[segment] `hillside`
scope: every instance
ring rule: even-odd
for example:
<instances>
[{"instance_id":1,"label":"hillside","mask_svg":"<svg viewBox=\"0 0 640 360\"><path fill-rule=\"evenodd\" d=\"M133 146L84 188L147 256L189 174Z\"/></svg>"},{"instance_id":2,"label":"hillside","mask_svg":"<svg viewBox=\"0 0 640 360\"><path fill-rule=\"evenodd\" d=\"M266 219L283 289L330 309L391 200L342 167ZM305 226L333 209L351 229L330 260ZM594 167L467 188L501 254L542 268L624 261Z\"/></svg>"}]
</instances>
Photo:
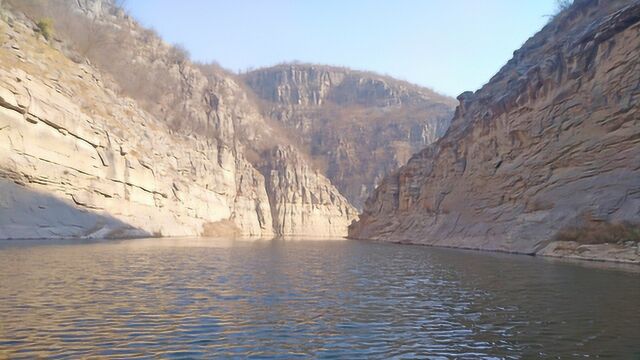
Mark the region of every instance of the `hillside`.
<instances>
[{"instance_id":1,"label":"hillside","mask_svg":"<svg viewBox=\"0 0 640 360\"><path fill-rule=\"evenodd\" d=\"M640 202L640 4L636 1L577 0L516 51L513 58L480 90L462 94L450 129L444 137L414 156L397 172L387 177L368 200L359 222L350 227L350 237L357 238L536 254L630 261L638 261Z\"/></svg>"},{"instance_id":2,"label":"hillside","mask_svg":"<svg viewBox=\"0 0 640 360\"><path fill-rule=\"evenodd\" d=\"M193 65L184 50L166 45L154 32L140 26L110 0L65 1L8 1L1 3L0 84L0 195L0 238L160 236L194 235L307 236L339 237L346 235L346 227L356 216L355 210L325 177L309 164L308 159L262 116L234 76L217 67Z\"/></svg>"},{"instance_id":3,"label":"hillside","mask_svg":"<svg viewBox=\"0 0 640 360\"><path fill-rule=\"evenodd\" d=\"M448 127L456 101L427 89L386 76L344 68L309 64L283 64L277 66L256 70L243 75L243 80L261 101L261 108L264 115L275 120L301 140L302 147L353 205L360 209L377 184L387 175L405 163L409 157L442 135Z\"/></svg>"}]
</instances>

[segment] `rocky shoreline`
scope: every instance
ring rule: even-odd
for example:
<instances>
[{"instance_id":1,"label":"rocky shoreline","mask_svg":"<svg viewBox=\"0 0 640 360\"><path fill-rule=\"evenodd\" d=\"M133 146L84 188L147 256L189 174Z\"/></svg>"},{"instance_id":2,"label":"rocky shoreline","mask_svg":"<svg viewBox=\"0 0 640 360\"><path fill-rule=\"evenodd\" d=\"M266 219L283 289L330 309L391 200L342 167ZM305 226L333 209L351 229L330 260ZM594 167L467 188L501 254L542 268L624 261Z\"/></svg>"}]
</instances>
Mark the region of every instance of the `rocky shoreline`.
<instances>
[{"instance_id":1,"label":"rocky shoreline","mask_svg":"<svg viewBox=\"0 0 640 360\"><path fill-rule=\"evenodd\" d=\"M620 264L633 266L640 265L640 243L634 242L629 242L622 244L581 244L577 242L554 241L538 252L523 252L504 250L497 250L474 247L462 247L456 246L438 245L397 240L391 241L354 238L350 237L349 239L355 241L359 241L383 243L389 243L401 245L413 245L458 250L488 252L538 257L570 261L589 262L593 262L611 264Z\"/></svg>"},{"instance_id":2,"label":"rocky shoreline","mask_svg":"<svg viewBox=\"0 0 640 360\"><path fill-rule=\"evenodd\" d=\"M551 243L536 254L538 256L571 259L577 260L609 262L629 264L640 265L640 243L636 242L628 242L621 244L611 244L607 243L601 244L581 244L577 242L569 241L556 241Z\"/></svg>"}]
</instances>

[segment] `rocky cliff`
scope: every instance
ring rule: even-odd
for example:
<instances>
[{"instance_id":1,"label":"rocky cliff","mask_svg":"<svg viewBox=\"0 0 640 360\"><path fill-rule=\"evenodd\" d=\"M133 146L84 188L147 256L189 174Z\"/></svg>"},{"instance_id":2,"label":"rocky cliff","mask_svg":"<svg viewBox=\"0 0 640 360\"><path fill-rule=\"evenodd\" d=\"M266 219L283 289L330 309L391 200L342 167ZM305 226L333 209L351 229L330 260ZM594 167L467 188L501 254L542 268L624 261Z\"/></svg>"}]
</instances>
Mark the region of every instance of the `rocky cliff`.
<instances>
[{"instance_id":1,"label":"rocky cliff","mask_svg":"<svg viewBox=\"0 0 640 360\"><path fill-rule=\"evenodd\" d=\"M514 53L514 57L483 87L474 93L463 93L451 126L445 136L413 157L397 172L385 179L368 201L360 220L350 228L350 237L512 252L554 254L562 253L585 258L601 256L590 254L596 245L580 244L586 238L582 229L628 227L629 234L614 240L627 245L612 248L608 256L620 260L639 259L637 245L637 224L640 219L640 7L639 1L577 0L572 6L561 13ZM568 240L561 244L555 240Z\"/></svg>"},{"instance_id":2,"label":"rocky cliff","mask_svg":"<svg viewBox=\"0 0 640 360\"><path fill-rule=\"evenodd\" d=\"M264 171L267 175L267 191L271 203L273 216L284 220L274 223L275 232L279 234L313 237L322 234L333 236L342 236L356 214L352 207L317 170L312 169L293 146L277 146L269 152Z\"/></svg>"},{"instance_id":3,"label":"rocky cliff","mask_svg":"<svg viewBox=\"0 0 640 360\"><path fill-rule=\"evenodd\" d=\"M343 68L308 64L285 64L246 73L241 77L261 101L263 114L276 121L293 134L323 172L356 207L361 208L365 200L384 176L406 163L409 157L442 135L449 125L456 102L452 99L438 94L430 90L385 76Z\"/></svg>"},{"instance_id":4,"label":"rocky cliff","mask_svg":"<svg viewBox=\"0 0 640 360\"><path fill-rule=\"evenodd\" d=\"M315 236L344 236L348 225L357 213L328 180L292 149L282 150L283 135L270 126L233 76L218 68L198 67L190 63L185 53L164 43L152 32L139 26L110 1L34 1L2 3L0 57L0 238L79 237L210 235L292 236L307 235L309 227ZM36 22L45 16L52 17L56 35L49 34Z\"/></svg>"}]
</instances>

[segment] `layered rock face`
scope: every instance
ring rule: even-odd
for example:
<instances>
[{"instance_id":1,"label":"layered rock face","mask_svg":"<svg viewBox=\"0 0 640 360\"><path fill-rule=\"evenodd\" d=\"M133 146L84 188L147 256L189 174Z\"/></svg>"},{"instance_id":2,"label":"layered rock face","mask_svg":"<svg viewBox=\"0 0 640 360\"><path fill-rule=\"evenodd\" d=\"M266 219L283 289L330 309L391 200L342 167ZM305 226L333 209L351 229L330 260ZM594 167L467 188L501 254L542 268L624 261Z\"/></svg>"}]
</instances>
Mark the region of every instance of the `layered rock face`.
<instances>
[{"instance_id":1,"label":"layered rock face","mask_svg":"<svg viewBox=\"0 0 640 360\"><path fill-rule=\"evenodd\" d=\"M3 186L0 238L58 237L82 236L95 237L138 235L199 235L216 222L232 219L243 225L241 229L249 235L272 236L269 204L261 175L233 154L232 150L212 139L207 141L171 133L166 125L141 110L133 100L121 97L106 89L96 70L86 65L76 65L34 36L33 31L17 20L10 25L3 23L9 40L2 46L2 68L0 72L0 167ZM257 184L248 191L238 192L237 178L249 178ZM85 213L84 217L71 216L66 212ZM56 200L43 202L43 198Z\"/></svg>"},{"instance_id":2,"label":"layered rock face","mask_svg":"<svg viewBox=\"0 0 640 360\"><path fill-rule=\"evenodd\" d=\"M311 168L298 153L298 150L291 146L278 146L271 151L265 168L267 183L267 190L275 218L284 220L274 224L275 231L280 234L294 234L298 236L314 237L318 234L325 234L331 236L343 236L345 231L357 214L349 202L336 192L330 182Z\"/></svg>"},{"instance_id":3,"label":"layered rock face","mask_svg":"<svg viewBox=\"0 0 640 360\"><path fill-rule=\"evenodd\" d=\"M312 170L304 158L297 157L293 150L282 153L273 161L272 151L276 151L281 135L267 124L256 107L233 77L220 70L206 72L190 64L186 58L121 13L108 1L58 2L70 7L77 25L86 17L97 32L115 28L123 50L113 50L109 64L98 65L99 69L85 62L77 46L71 51L67 43L58 39L45 40L37 31L34 23L12 7L3 5L0 46L0 238L162 236L238 234L263 237L308 235L304 228L311 223L315 236L345 236L347 226L356 216L356 212L324 176ZM249 154L260 154L251 160Z\"/></svg>"},{"instance_id":4,"label":"layered rock face","mask_svg":"<svg viewBox=\"0 0 640 360\"><path fill-rule=\"evenodd\" d=\"M405 163L411 155L443 135L449 124L456 101L412 84L375 74L328 66L296 64L286 64L250 72L242 76L245 82L262 102L262 109L265 116L275 120L299 139L299 147L305 149L328 177L355 207L361 208L365 200L383 177Z\"/></svg>"},{"instance_id":5,"label":"layered rock face","mask_svg":"<svg viewBox=\"0 0 640 360\"><path fill-rule=\"evenodd\" d=\"M480 91L462 94L451 127L445 136L410 159L407 165L385 179L368 201L359 221L350 228L350 237L358 238L527 253L549 252L544 250L562 229L585 226L595 222L613 223L625 221L638 223L640 215L640 3L636 1L616 1L576 0L572 6L560 14L515 52L513 57Z\"/></svg>"}]
</instances>

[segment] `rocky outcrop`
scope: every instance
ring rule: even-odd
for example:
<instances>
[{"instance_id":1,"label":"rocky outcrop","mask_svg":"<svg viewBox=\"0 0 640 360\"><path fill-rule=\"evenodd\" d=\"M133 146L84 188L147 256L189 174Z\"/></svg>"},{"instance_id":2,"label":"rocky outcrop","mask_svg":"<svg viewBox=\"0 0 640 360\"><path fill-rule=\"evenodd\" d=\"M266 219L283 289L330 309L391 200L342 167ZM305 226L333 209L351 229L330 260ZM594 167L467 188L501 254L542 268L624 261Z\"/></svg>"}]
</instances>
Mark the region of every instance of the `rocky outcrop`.
<instances>
[{"instance_id":1,"label":"rocky outcrop","mask_svg":"<svg viewBox=\"0 0 640 360\"><path fill-rule=\"evenodd\" d=\"M263 114L279 123L299 141L299 146L307 151L313 160L351 203L360 208L373 189L385 176L405 163L412 154L434 141L446 131L453 113L454 100L418 86L384 76L342 68L307 64L285 64L246 73L241 77L261 101Z\"/></svg>"},{"instance_id":2,"label":"rocky outcrop","mask_svg":"<svg viewBox=\"0 0 640 360\"><path fill-rule=\"evenodd\" d=\"M451 126L445 136L413 157L397 172L385 179L368 201L360 220L350 228L350 237L357 238L526 253L553 253L550 247L557 234L568 227L582 227L594 222L611 223L640 220L640 53L640 2L634 1L576 0L572 6L558 15L536 35L527 41L508 63L480 91L463 93Z\"/></svg>"},{"instance_id":3,"label":"rocky outcrop","mask_svg":"<svg viewBox=\"0 0 640 360\"><path fill-rule=\"evenodd\" d=\"M319 234L327 234L333 236L343 236L344 231L357 216L356 212L346 199L336 192L329 181L312 170L292 146L278 146L270 152L265 170L267 181L267 190L271 204L274 230L280 234L295 234L299 236L315 237Z\"/></svg>"},{"instance_id":4,"label":"rocky outcrop","mask_svg":"<svg viewBox=\"0 0 640 360\"><path fill-rule=\"evenodd\" d=\"M271 168L271 157L249 159L253 153L267 154L279 144L280 136L266 122L239 84L222 70L206 73L122 13L112 10L112 1L87 1L54 3L80 8L79 16L89 16L96 32L106 34L114 30L122 41L117 45L127 50L111 50L111 67L96 60L96 66L77 58L77 45L58 38L47 41L39 34L33 22L16 10L2 9L0 56L0 232L0 238L30 238L213 235L235 234L264 237L308 235L301 225L315 224L315 237L337 237L346 235L346 228L356 213L326 178L310 169L304 158L285 156ZM273 170L284 180L274 186ZM300 193L312 200L300 200L293 195ZM117 66L128 61L128 69ZM77 16L73 13L63 12L63 16ZM275 197L267 193L277 191Z\"/></svg>"}]
</instances>

